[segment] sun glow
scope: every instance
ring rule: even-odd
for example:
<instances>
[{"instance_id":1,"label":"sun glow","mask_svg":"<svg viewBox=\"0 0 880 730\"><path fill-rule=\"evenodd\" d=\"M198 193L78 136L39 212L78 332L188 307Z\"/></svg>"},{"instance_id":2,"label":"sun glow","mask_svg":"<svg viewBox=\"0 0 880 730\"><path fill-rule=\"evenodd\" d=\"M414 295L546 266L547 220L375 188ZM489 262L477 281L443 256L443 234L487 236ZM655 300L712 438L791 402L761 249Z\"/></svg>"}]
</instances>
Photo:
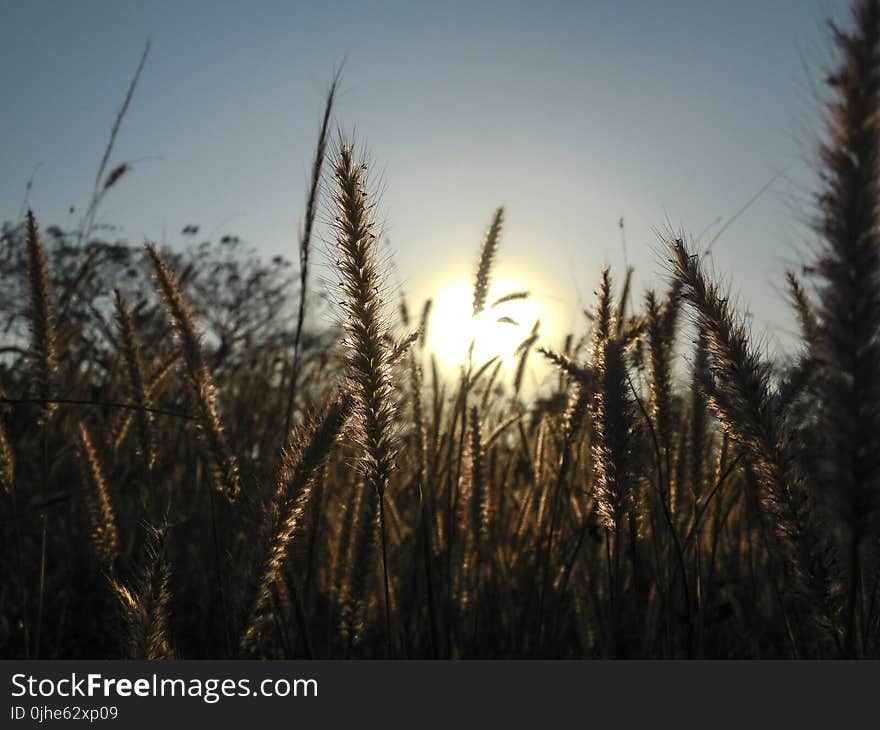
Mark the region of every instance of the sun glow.
<instances>
[{"instance_id":1,"label":"sun glow","mask_svg":"<svg viewBox=\"0 0 880 730\"><path fill-rule=\"evenodd\" d=\"M510 279L499 279L490 286L485 312L473 318L473 287L466 282L456 282L447 286L436 296L428 329L428 347L436 354L439 361L447 370L458 370L466 361L473 342L472 361L476 367L495 357L500 357L507 367L516 363L518 346L528 338L541 316L542 305L531 296L498 302L503 297L528 289L520 283Z\"/></svg>"}]
</instances>

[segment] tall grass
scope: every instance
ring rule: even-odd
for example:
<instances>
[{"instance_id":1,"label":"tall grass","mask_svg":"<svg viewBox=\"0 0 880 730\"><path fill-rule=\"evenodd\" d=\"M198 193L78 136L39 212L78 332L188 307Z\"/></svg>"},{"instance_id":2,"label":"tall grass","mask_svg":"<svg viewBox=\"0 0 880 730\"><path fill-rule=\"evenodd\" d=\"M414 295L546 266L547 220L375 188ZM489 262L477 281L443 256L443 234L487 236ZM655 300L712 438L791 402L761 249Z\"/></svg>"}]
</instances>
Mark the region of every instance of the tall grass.
<instances>
[{"instance_id":1,"label":"tall grass","mask_svg":"<svg viewBox=\"0 0 880 730\"><path fill-rule=\"evenodd\" d=\"M4 656L416 658L533 657L875 657L880 655L880 422L880 254L877 230L880 76L880 1L856 0L851 29L831 33L839 55L830 83L814 220L820 243L802 278L786 277L801 340L790 366L773 364L685 234L666 236L669 280L636 297L632 272L597 272L598 296L582 326L554 348L537 325L520 344L512 374L497 357L481 362L474 342L457 378L446 378L425 343L433 311L426 301L414 333L405 303L396 324L366 163L344 136L327 141L338 78L328 92L311 176L295 281L272 279L285 261L266 266L230 255L218 262L202 247L197 260L149 245L145 252L45 230L53 245L46 247L34 214L2 240L9 260L24 265L21 314L8 313L14 340L0 360L0 494L4 526L0 559L9 578L0 594L0 650ZM477 249L471 313L484 318L499 304L529 298L523 291L487 300L505 215L498 207ZM337 278L326 310L308 294L312 239L332 242L327 263ZM556 369L539 396L527 399L523 386L536 351Z\"/></svg>"}]
</instances>

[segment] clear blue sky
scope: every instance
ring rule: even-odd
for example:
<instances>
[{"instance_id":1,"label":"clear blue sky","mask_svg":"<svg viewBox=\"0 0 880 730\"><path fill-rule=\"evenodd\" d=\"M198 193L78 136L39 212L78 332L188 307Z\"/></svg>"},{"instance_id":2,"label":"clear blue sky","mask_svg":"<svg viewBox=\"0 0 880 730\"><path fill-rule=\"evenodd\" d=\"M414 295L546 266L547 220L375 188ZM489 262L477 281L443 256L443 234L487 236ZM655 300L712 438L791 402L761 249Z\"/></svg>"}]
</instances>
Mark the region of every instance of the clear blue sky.
<instances>
[{"instance_id":1,"label":"clear blue sky","mask_svg":"<svg viewBox=\"0 0 880 730\"><path fill-rule=\"evenodd\" d=\"M68 221L67 206L84 207L112 122L148 34L154 46L113 157L118 162L159 155L139 163L106 200L100 220L121 225L127 238L183 243L180 228L194 222L206 232L241 234L269 255L281 252L295 259L295 234L303 214L304 189L326 87L335 65L347 58L336 120L366 143L383 182L382 209L401 284L413 301L430 294L441 278L470 275L484 228L498 203L508 207L501 270L526 273L527 284L554 303L558 331L577 319L579 293L589 301L604 263L623 273L618 217L625 216L630 263L636 265L641 288L663 269L653 228L683 225L695 235L719 217L728 218L780 169L788 173L717 242L713 259L771 342L792 325L779 290L784 268L808 242L798 218L808 200L809 156L818 118L811 81L818 81L828 56L823 17L847 18L844 0L496 2L172 2L0 0L0 92L0 219L13 219L19 211L26 181L40 162L30 203L44 223Z\"/></svg>"}]
</instances>

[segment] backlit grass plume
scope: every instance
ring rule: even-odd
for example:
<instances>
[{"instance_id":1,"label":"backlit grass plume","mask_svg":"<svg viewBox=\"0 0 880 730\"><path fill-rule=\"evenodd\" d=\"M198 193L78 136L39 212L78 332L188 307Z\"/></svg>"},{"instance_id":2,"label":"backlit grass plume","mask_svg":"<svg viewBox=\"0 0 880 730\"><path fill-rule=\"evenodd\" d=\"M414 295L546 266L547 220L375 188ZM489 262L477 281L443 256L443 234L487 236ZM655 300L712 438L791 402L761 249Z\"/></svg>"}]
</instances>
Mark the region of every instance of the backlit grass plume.
<instances>
[{"instance_id":1,"label":"backlit grass plume","mask_svg":"<svg viewBox=\"0 0 880 730\"><path fill-rule=\"evenodd\" d=\"M490 508L490 494L483 431L478 409L474 406L470 409L467 424L467 443L463 455L458 487L458 530L462 538L459 546L460 562L458 573L458 595L459 607L464 614L473 610L475 602L479 600L489 530Z\"/></svg>"},{"instance_id":2,"label":"backlit grass plume","mask_svg":"<svg viewBox=\"0 0 880 730\"><path fill-rule=\"evenodd\" d=\"M598 358L602 347L611 335L615 317L611 287L611 277L610 270L607 266L601 273L600 289L597 294L598 298L596 309L593 319L593 333L592 354L594 359ZM617 322L622 318L618 317Z\"/></svg>"},{"instance_id":3,"label":"backlit grass plume","mask_svg":"<svg viewBox=\"0 0 880 730\"><path fill-rule=\"evenodd\" d=\"M162 359L150 375L144 389L147 402L154 403L163 387L173 372L179 357L179 350L174 350ZM107 440L110 448L115 452L120 449L130 429L135 417L134 412L130 409L119 409L115 415L111 423Z\"/></svg>"},{"instance_id":4,"label":"backlit grass plume","mask_svg":"<svg viewBox=\"0 0 880 730\"><path fill-rule=\"evenodd\" d=\"M151 409L153 405L148 391L141 350L135 333L134 326L126 300L117 288L115 295L117 321L119 328L120 347L125 361L128 385L128 393L132 403L138 407L134 414L139 445L139 449L148 471L152 471L156 457L156 428L155 417Z\"/></svg>"},{"instance_id":5,"label":"backlit grass plume","mask_svg":"<svg viewBox=\"0 0 880 730\"><path fill-rule=\"evenodd\" d=\"M504 209L500 206L494 214L493 219L483 241L475 279L473 301L473 316L475 317L481 314L485 307L490 284L491 269L500 241L500 236L503 224Z\"/></svg>"},{"instance_id":6,"label":"backlit grass plume","mask_svg":"<svg viewBox=\"0 0 880 730\"><path fill-rule=\"evenodd\" d=\"M711 402L729 436L748 450L761 485L763 502L781 537L780 547L786 548L783 562L789 570L792 587L809 599L801 602L804 610L809 609L815 619L832 633L836 631L839 607L831 572L832 566L827 546L818 529L810 492L790 452L790 444L770 390L770 367L749 344L745 326L733 314L727 300L705 276L698 256L690 253L681 239L668 242L672 255L673 274L681 283L684 294L694 311L697 323L707 340L710 355L709 374L706 384Z\"/></svg>"},{"instance_id":7,"label":"backlit grass plume","mask_svg":"<svg viewBox=\"0 0 880 730\"><path fill-rule=\"evenodd\" d=\"M339 255L337 262L343 299L340 304L344 315L343 326L346 334L347 372L353 383L355 433L362 447L361 465L366 484L382 497L394 466L396 443L393 424L396 410L391 373L391 348L388 342L388 327L385 321L381 294L383 285L378 266L372 207L367 201L364 178L367 165L355 160L353 147L341 141L334 163L334 189L336 244Z\"/></svg>"},{"instance_id":8,"label":"backlit grass plume","mask_svg":"<svg viewBox=\"0 0 880 730\"><path fill-rule=\"evenodd\" d=\"M378 267L372 205L368 203L365 182L366 162L355 160L353 147L341 139L334 164L334 189L336 246L339 254L337 261L343 298L341 305L344 316L347 373L354 385L353 416L357 425L353 430L361 447L360 464L368 491L376 494L378 505L384 581L387 653L391 654L390 582L388 572L387 539L385 520L385 491L395 464L397 442L394 426L396 406L391 373L394 356L389 340L393 341L384 317L384 306L381 294L383 284ZM362 515L364 528L371 523L370 505L374 503L372 497L365 496L363 502L367 509ZM369 546L358 540L361 558L369 552ZM360 531L361 537L367 540L367 532Z\"/></svg>"},{"instance_id":9,"label":"backlit grass plume","mask_svg":"<svg viewBox=\"0 0 880 730\"><path fill-rule=\"evenodd\" d=\"M148 528L144 560L138 576L132 588L115 580L112 585L121 607L124 630L124 650L126 659L149 660L174 659L169 633L168 620L170 596L169 588L170 566L166 553L167 532L165 528Z\"/></svg>"},{"instance_id":10,"label":"backlit grass plume","mask_svg":"<svg viewBox=\"0 0 880 730\"><path fill-rule=\"evenodd\" d=\"M91 539L96 556L104 569L111 572L119 553L119 539L116 521L103 471L86 426L80 421L79 430L78 453L83 483L83 492L87 508L91 531Z\"/></svg>"},{"instance_id":11,"label":"backlit grass plume","mask_svg":"<svg viewBox=\"0 0 880 730\"><path fill-rule=\"evenodd\" d=\"M818 325L813 307L801 283L793 272L789 271L786 274L786 281L788 288L789 299L794 307L799 322L802 340L810 347L815 345Z\"/></svg>"},{"instance_id":12,"label":"backlit grass plume","mask_svg":"<svg viewBox=\"0 0 880 730\"><path fill-rule=\"evenodd\" d=\"M539 348L540 353L572 381L573 387L569 397L563 421L565 426L565 439L569 443L581 428L587 413L590 400L595 392L597 381L595 371L574 361L566 355L554 352L544 348Z\"/></svg>"},{"instance_id":13,"label":"backlit grass plume","mask_svg":"<svg viewBox=\"0 0 880 730\"><path fill-rule=\"evenodd\" d=\"M680 304L680 286L674 279L672 289L666 302L661 304L652 290L647 293L645 307L645 325L649 365L649 411L663 462L661 467L665 475L665 484L662 488L669 510L675 509L676 493L680 480L672 481L672 441L676 428L673 410L672 373L676 328Z\"/></svg>"},{"instance_id":14,"label":"backlit grass plume","mask_svg":"<svg viewBox=\"0 0 880 730\"><path fill-rule=\"evenodd\" d=\"M267 552L260 567L255 599L240 644L241 651L247 652L255 648L267 622L272 617L268 610L272 595L273 586L281 580L288 549L300 525L312 496L312 479L323 463L349 416L352 404L351 396L347 392L342 394L315 416L293 436L283 456L272 499L265 508L263 520Z\"/></svg>"},{"instance_id":15,"label":"backlit grass plume","mask_svg":"<svg viewBox=\"0 0 880 730\"><path fill-rule=\"evenodd\" d=\"M152 244L147 244L146 249L153 267L156 281L166 303L169 320L178 337L185 366L185 377L191 402L195 412L195 421L200 439L206 452L209 471L215 489L233 502L240 491L240 476L237 462L228 445L217 406L214 384L203 355L193 315L175 277L162 256Z\"/></svg>"},{"instance_id":16,"label":"backlit grass plume","mask_svg":"<svg viewBox=\"0 0 880 730\"><path fill-rule=\"evenodd\" d=\"M596 375L597 384L591 403L591 410L594 432L592 447L596 479L595 486L600 512L608 527L619 532L633 503L637 479L635 470L637 453L640 447L634 410L635 404L629 381L626 359L627 338L625 330L618 336L611 298L611 281L608 269L603 272L596 318L594 324L592 367Z\"/></svg>"},{"instance_id":17,"label":"backlit grass plume","mask_svg":"<svg viewBox=\"0 0 880 730\"><path fill-rule=\"evenodd\" d=\"M469 533L473 536L475 549L478 559L482 552L488 537L490 512L490 496L485 448L482 437L482 426L478 410L475 406L471 408L469 421L470 433L468 453L469 457L468 472L468 488L465 503L467 507Z\"/></svg>"},{"instance_id":18,"label":"backlit grass plume","mask_svg":"<svg viewBox=\"0 0 880 730\"><path fill-rule=\"evenodd\" d=\"M880 177L880 1L859 0L853 4L854 27L848 33L831 24L840 63L827 80L835 94L827 105L825 139L820 148L823 175L817 197L818 215L814 225L821 241L815 269L819 278L817 325L813 356L819 367L815 387L819 402L823 457L819 462L819 480L831 490L831 502L848 534L844 548L849 578L846 641L848 654L857 654L857 616L868 602L859 603L863 542L880 508L880 303Z\"/></svg>"},{"instance_id":19,"label":"backlit grass plume","mask_svg":"<svg viewBox=\"0 0 880 730\"><path fill-rule=\"evenodd\" d=\"M42 400L41 407L42 412L41 420L44 424L55 411L56 405L50 402L54 389L54 380L57 369L56 344L51 288L44 250L36 217L32 211L28 209L27 218L27 232L26 236L30 298L29 318L31 337L30 357L31 361L33 388L36 397Z\"/></svg>"}]
</instances>

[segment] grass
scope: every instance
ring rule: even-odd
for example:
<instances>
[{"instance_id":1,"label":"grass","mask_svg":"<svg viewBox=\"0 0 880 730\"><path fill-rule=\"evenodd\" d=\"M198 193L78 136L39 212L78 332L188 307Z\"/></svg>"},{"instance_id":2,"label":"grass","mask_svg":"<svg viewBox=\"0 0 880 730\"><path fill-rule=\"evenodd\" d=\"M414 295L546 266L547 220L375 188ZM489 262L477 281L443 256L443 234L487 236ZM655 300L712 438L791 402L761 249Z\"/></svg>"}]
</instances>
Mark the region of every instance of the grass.
<instances>
[{"instance_id":1,"label":"grass","mask_svg":"<svg viewBox=\"0 0 880 730\"><path fill-rule=\"evenodd\" d=\"M820 242L804 280L788 275L788 292L801 327L801 345L791 366L773 367L685 234L665 237L670 275L632 312L631 270L617 288L611 271L601 272L597 297L581 332L571 332L561 352L543 346L537 324L518 349L514 375L505 375L496 359L480 362L473 345L457 381L446 380L425 344L432 303L426 302L413 332L405 301L395 316L377 242L367 164L343 135L331 143L329 133L338 76L327 93L293 278L284 260L260 263L231 236L191 258L147 244L146 251L91 236L96 206L122 172L100 187L80 231L41 230L35 214L5 230L1 260L13 294L2 298L9 342L0 358L0 499L4 584L0 596L0 654L5 657L613 658L880 657L880 240L878 236L880 65L880 1L856 0L851 30L831 29L839 60L830 82L813 223ZM328 207L337 287L329 297L339 325L319 327L307 271L320 201ZM496 209L480 248L472 291L475 317L528 291L487 302L493 262L503 242L503 208ZM530 358L542 358L558 371L550 392L527 402L520 389ZM98 172L100 182L136 81L136 74ZM676 372L682 354L689 372Z\"/></svg>"}]
</instances>

